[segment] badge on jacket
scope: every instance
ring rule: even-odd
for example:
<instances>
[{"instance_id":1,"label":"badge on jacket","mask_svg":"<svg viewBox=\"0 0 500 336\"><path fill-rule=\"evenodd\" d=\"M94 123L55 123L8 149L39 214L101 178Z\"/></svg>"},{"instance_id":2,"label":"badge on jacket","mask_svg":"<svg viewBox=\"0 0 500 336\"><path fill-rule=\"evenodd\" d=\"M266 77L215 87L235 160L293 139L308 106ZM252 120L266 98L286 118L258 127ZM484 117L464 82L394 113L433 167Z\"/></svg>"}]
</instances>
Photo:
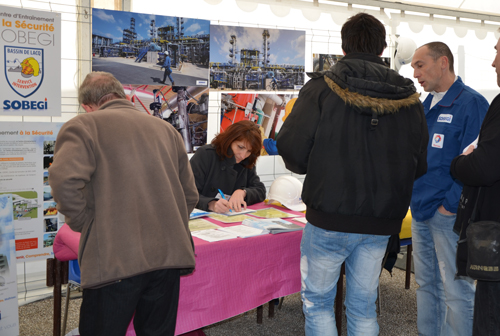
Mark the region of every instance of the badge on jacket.
<instances>
[{"instance_id":1,"label":"badge on jacket","mask_svg":"<svg viewBox=\"0 0 500 336\"><path fill-rule=\"evenodd\" d=\"M432 147L437 148L443 148L444 142L444 134L438 134L436 132L433 136L432 141Z\"/></svg>"},{"instance_id":2,"label":"badge on jacket","mask_svg":"<svg viewBox=\"0 0 500 336\"><path fill-rule=\"evenodd\" d=\"M440 114L438 117L437 122L439 122L452 123L453 115L451 114Z\"/></svg>"}]
</instances>

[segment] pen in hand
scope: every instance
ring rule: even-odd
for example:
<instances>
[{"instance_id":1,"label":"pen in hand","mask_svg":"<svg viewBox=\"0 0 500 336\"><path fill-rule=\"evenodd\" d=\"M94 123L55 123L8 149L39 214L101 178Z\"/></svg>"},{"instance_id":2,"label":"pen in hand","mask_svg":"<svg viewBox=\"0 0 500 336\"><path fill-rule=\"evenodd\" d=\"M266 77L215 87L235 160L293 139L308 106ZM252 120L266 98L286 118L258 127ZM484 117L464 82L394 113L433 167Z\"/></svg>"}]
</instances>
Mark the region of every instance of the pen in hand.
<instances>
[{"instance_id":1,"label":"pen in hand","mask_svg":"<svg viewBox=\"0 0 500 336\"><path fill-rule=\"evenodd\" d=\"M223 192L219 189L218 190L218 191L222 199L226 200L226 199ZM229 208L229 212L232 212L231 208L230 210Z\"/></svg>"}]
</instances>

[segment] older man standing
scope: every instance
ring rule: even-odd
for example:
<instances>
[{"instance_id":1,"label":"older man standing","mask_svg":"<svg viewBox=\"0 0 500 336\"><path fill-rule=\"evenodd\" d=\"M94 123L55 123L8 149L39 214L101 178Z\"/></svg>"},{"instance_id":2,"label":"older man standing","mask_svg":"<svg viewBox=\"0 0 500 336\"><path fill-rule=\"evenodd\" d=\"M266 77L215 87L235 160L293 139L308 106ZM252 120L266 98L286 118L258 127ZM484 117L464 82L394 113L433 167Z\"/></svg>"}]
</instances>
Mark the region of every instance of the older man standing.
<instances>
[{"instance_id":1,"label":"older man standing","mask_svg":"<svg viewBox=\"0 0 500 336\"><path fill-rule=\"evenodd\" d=\"M475 288L471 279L455 279L456 268L455 260L458 236L453 230L462 187L460 182L453 179L450 173L450 165L453 158L460 154L478 135L481 123L488 108L488 103L484 97L463 83L460 77L455 75L453 56L448 46L441 42L431 42L417 49L411 63L414 70L414 76L429 95L423 103L429 132L430 139L427 150L428 173L415 181L411 202L413 254L416 280L419 286L417 290L417 323L419 335L432 336L471 335L472 325L474 294Z\"/></svg>"},{"instance_id":2,"label":"older man standing","mask_svg":"<svg viewBox=\"0 0 500 336\"><path fill-rule=\"evenodd\" d=\"M67 224L75 231L82 232L79 250L79 258L83 291L79 330L82 336L124 335L135 310L134 325L137 335L174 335L179 293L180 274L191 271L195 264L192 241L188 225L189 215L198 200L198 194L182 138L172 126L163 121L140 112L127 100L121 84L109 73L93 72L86 77L79 90L79 102L88 113L71 119L61 129L57 138L54 161L49 171L49 182L60 212L66 216ZM151 142L152 136L159 141Z\"/></svg>"}]
</instances>

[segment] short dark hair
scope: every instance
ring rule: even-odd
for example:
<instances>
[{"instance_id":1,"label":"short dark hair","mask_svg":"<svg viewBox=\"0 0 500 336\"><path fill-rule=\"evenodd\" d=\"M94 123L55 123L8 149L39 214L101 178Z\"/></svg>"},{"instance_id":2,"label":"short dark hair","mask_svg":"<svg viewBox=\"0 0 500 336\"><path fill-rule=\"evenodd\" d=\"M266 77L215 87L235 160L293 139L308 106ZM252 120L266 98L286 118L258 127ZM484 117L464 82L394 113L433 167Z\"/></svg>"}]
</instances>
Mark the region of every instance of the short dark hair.
<instances>
[{"instance_id":1,"label":"short dark hair","mask_svg":"<svg viewBox=\"0 0 500 336\"><path fill-rule=\"evenodd\" d=\"M427 53L435 60L433 61L437 61L440 57L445 56L448 58L449 66L449 71L454 74L454 58L452 53L448 46L445 43L441 42L431 42L422 46L422 47L426 46L427 47L429 52Z\"/></svg>"},{"instance_id":2,"label":"short dark hair","mask_svg":"<svg viewBox=\"0 0 500 336\"><path fill-rule=\"evenodd\" d=\"M85 78L79 89L78 98L80 104L101 106L106 102L113 99L127 99L122 85L111 73L103 72L91 72Z\"/></svg>"},{"instance_id":3,"label":"short dark hair","mask_svg":"<svg viewBox=\"0 0 500 336\"><path fill-rule=\"evenodd\" d=\"M386 38L386 31L384 25L372 15L364 13L358 13L347 20L342 27L341 31L342 47L343 51L347 54L354 52L372 53L378 56L382 54L387 45Z\"/></svg>"},{"instance_id":4,"label":"short dark hair","mask_svg":"<svg viewBox=\"0 0 500 336\"><path fill-rule=\"evenodd\" d=\"M217 153L221 159L234 156L229 150L231 145L234 141L247 141L250 145L252 147L250 156L247 159L248 163L245 167L249 169L254 167L257 159L260 155L262 146L262 139L260 130L258 125L251 121L247 120L242 120L227 127L225 131L216 135L216 136L211 143L215 148Z\"/></svg>"}]
</instances>

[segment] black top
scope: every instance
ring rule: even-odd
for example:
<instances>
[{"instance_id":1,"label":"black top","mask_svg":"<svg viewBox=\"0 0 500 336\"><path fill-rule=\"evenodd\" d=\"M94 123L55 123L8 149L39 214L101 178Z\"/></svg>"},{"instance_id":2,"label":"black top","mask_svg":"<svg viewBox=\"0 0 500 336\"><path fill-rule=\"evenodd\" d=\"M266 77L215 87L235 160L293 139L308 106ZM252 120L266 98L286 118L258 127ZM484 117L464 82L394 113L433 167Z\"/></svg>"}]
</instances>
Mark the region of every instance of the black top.
<instances>
[{"instance_id":1,"label":"black top","mask_svg":"<svg viewBox=\"0 0 500 336\"><path fill-rule=\"evenodd\" d=\"M249 205L264 201L266 196L266 189L264 185L260 180L256 172L256 168L248 169L243 166L248 163L246 159L237 164L234 156L230 158L220 158L215 149L210 143L199 148L192 157L190 161L199 195L199 201L196 208L207 211L209 202L213 200L217 200L216 196L219 188L224 193L231 196L235 190L244 189L246 192L245 202Z\"/></svg>"},{"instance_id":2,"label":"black top","mask_svg":"<svg viewBox=\"0 0 500 336\"><path fill-rule=\"evenodd\" d=\"M370 54L353 53L346 56L326 72L311 74L312 79L302 89L292 111L283 125L277 137L277 147L288 169L299 174L306 174L302 196L307 208L306 217L311 224L325 229L343 232L387 235L399 233L403 219L406 215L410 201L414 179L424 174L427 167L426 161L428 138L428 132L422 105L412 81L385 66L379 57Z\"/></svg>"},{"instance_id":3,"label":"black top","mask_svg":"<svg viewBox=\"0 0 500 336\"><path fill-rule=\"evenodd\" d=\"M459 180L464 183L464 186L459 206L454 230L460 234L460 241L464 242L458 245L457 257L458 275L466 275L465 269L467 258L467 248L465 243L466 235L466 229L475 203L478 195L479 186L481 189L481 193L478 202L478 208L475 221L485 220L500 221L500 95L497 95L491 104L486 115L480 130L479 140L477 148L470 154L466 156L462 155L455 158L452 162L450 169L452 175Z\"/></svg>"}]
</instances>

